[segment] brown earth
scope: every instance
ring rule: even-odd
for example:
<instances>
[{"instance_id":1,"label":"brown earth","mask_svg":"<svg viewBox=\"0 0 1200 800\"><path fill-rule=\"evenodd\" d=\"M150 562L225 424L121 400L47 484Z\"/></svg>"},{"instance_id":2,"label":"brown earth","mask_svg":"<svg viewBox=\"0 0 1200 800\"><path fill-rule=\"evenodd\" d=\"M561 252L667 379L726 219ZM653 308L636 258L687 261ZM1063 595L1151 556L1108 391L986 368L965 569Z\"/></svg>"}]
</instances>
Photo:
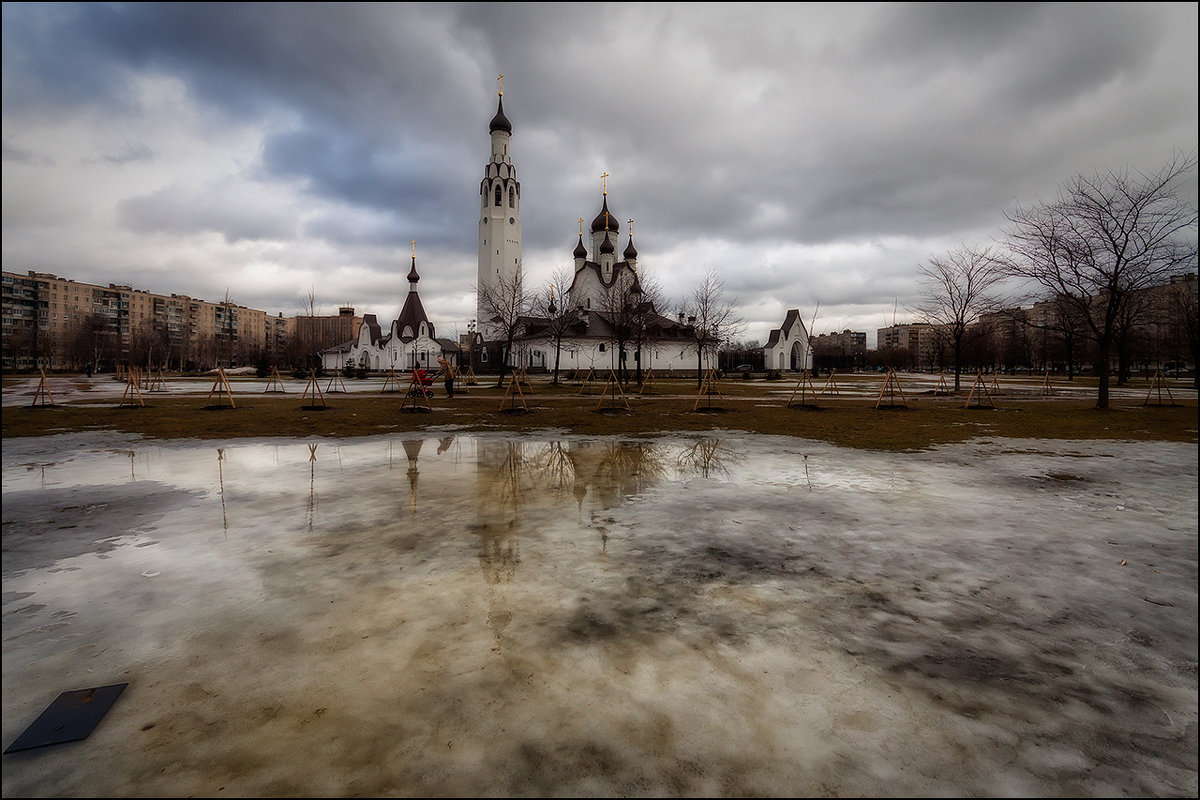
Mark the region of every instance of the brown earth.
<instances>
[{"instance_id":1,"label":"brown earth","mask_svg":"<svg viewBox=\"0 0 1200 800\"><path fill-rule=\"evenodd\" d=\"M967 392L951 397L909 392L906 407L875 409L877 395L807 397L808 405L789 405L791 382L723 381L718 395L697 397L694 380L659 380L657 394L618 396L580 393L580 386L535 382L524 398L528 411L511 409L522 403L495 386L479 384L449 400L439 390L427 406L396 394L357 393L326 395L326 408L313 410L297 395L242 394L234 382L236 408L206 409L204 392L187 396L146 396L146 407L117 407L114 401L74 403L47 409L10 405L3 410L3 437L36 436L86 430L114 430L163 439L295 436L362 436L382 433L449 429L461 431L509 430L514 431L552 430L581 435L639 435L681 431L725 430L804 437L863 449L912 450L984 436L1019 438L1143 440L1197 442L1197 402L1193 396L1165 406L1145 405L1142 399L1114 399L1111 410L1096 410L1094 398L1036 397L1032 389L994 398L995 408L964 408Z\"/></svg>"}]
</instances>

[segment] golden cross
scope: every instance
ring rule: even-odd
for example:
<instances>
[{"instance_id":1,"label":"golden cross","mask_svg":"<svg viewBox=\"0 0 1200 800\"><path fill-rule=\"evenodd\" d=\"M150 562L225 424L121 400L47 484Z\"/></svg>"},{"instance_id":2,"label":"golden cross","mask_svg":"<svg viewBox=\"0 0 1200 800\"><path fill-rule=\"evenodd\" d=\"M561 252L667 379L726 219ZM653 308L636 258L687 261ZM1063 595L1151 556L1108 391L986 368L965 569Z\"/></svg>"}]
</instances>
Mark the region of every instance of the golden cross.
<instances>
[{"instance_id":1,"label":"golden cross","mask_svg":"<svg viewBox=\"0 0 1200 800\"><path fill-rule=\"evenodd\" d=\"M607 194L606 185L606 179L610 175L606 172L601 175L602 179L603 193L605 195Z\"/></svg>"},{"instance_id":2,"label":"golden cross","mask_svg":"<svg viewBox=\"0 0 1200 800\"><path fill-rule=\"evenodd\" d=\"M502 82L503 74L499 74L498 79L498 96L502 96L503 92L502 91Z\"/></svg>"},{"instance_id":3,"label":"golden cross","mask_svg":"<svg viewBox=\"0 0 1200 800\"><path fill-rule=\"evenodd\" d=\"M583 218L579 218L578 223L579 221L579 234L581 237L582 233L582 228Z\"/></svg>"},{"instance_id":4,"label":"golden cross","mask_svg":"<svg viewBox=\"0 0 1200 800\"><path fill-rule=\"evenodd\" d=\"M415 240L411 241L412 247L412 257L415 258Z\"/></svg>"},{"instance_id":5,"label":"golden cross","mask_svg":"<svg viewBox=\"0 0 1200 800\"><path fill-rule=\"evenodd\" d=\"M632 231L633 221L634 221L632 218L628 220L628 234L631 239L632 236Z\"/></svg>"}]
</instances>

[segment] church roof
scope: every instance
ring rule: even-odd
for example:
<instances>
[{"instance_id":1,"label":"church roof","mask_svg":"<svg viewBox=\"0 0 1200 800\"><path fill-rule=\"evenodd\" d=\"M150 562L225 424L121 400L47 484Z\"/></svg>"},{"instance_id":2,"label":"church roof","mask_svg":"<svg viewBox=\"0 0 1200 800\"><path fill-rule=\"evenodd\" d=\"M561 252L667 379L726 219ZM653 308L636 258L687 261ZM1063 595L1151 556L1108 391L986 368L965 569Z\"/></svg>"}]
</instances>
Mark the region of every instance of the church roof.
<instances>
[{"instance_id":1,"label":"church roof","mask_svg":"<svg viewBox=\"0 0 1200 800\"><path fill-rule=\"evenodd\" d=\"M630 236L628 243L623 253L623 257L627 260L633 260L637 258L638 253L632 241L632 236Z\"/></svg>"},{"instance_id":2,"label":"church roof","mask_svg":"<svg viewBox=\"0 0 1200 800\"><path fill-rule=\"evenodd\" d=\"M607 204L607 197L605 193L602 209L592 222L591 226L591 230L595 232L606 230L614 232L619 232L619 224L616 218L609 210Z\"/></svg>"},{"instance_id":3,"label":"church roof","mask_svg":"<svg viewBox=\"0 0 1200 800\"><path fill-rule=\"evenodd\" d=\"M606 231L606 233L604 240L601 244L599 249L602 254L614 253L615 249Z\"/></svg>"},{"instance_id":4,"label":"church roof","mask_svg":"<svg viewBox=\"0 0 1200 800\"><path fill-rule=\"evenodd\" d=\"M580 235L578 244L577 245L573 252L574 258L586 258L587 252L582 240L582 235Z\"/></svg>"},{"instance_id":5,"label":"church roof","mask_svg":"<svg viewBox=\"0 0 1200 800\"><path fill-rule=\"evenodd\" d=\"M375 314L364 314L361 325L366 327L370 332L370 343L377 346L381 340L381 329L379 325ZM361 326L360 328L360 336L361 334Z\"/></svg>"},{"instance_id":6,"label":"church roof","mask_svg":"<svg viewBox=\"0 0 1200 800\"><path fill-rule=\"evenodd\" d=\"M806 331L804 326L798 309L792 309L788 311L781 329L784 334L790 336L793 327L798 323L802 331Z\"/></svg>"},{"instance_id":7,"label":"church roof","mask_svg":"<svg viewBox=\"0 0 1200 800\"><path fill-rule=\"evenodd\" d=\"M489 128L489 132L494 132L498 130L504 131L510 134L512 133L512 125L503 112L502 97L499 97L498 110L496 114L490 122Z\"/></svg>"},{"instance_id":8,"label":"church roof","mask_svg":"<svg viewBox=\"0 0 1200 800\"><path fill-rule=\"evenodd\" d=\"M406 326L411 329L413 337L418 333L421 322L427 322L427 328L432 329L432 326L428 324L428 319L418 294L414 292L410 292L395 323L396 334L402 337Z\"/></svg>"},{"instance_id":9,"label":"church roof","mask_svg":"<svg viewBox=\"0 0 1200 800\"><path fill-rule=\"evenodd\" d=\"M806 337L808 335L807 331L802 320L798 309L792 309L787 312L784 321L780 328L771 331L765 349L769 349L780 344L781 340L785 338L791 338L793 335L793 329L797 324Z\"/></svg>"},{"instance_id":10,"label":"church roof","mask_svg":"<svg viewBox=\"0 0 1200 800\"><path fill-rule=\"evenodd\" d=\"M636 273L627 261L614 262L610 276L607 281L599 263L591 261L586 261L583 265L576 269L570 291L574 290L582 272L589 269L595 272L601 285L607 287L612 285L620 275L622 271L628 269L635 273L635 282L631 288L640 292L640 282L637 278Z\"/></svg>"},{"instance_id":11,"label":"church roof","mask_svg":"<svg viewBox=\"0 0 1200 800\"><path fill-rule=\"evenodd\" d=\"M576 309L576 320L570 327L570 336L580 339L591 338L595 339L612 340L616 334L613 321L601 309ZM648 301L639 306L646 314L645 320L646 328L652 332L657 341L668 341L675 340L690 341L694 338L692 328L673 319L659 314ZM550 320L534 317L522 318L523 339L537 339L547 334Z\"/></svg>"},{"instance_id":12,"label":"church roof","mask_svg":"<svg viewBox=\"0 0 1200 800\"><path fill-rule=\"evenodd\" d=\"M410 290L401 311L394 324L395 333L403 339L406 326L410 329L414 337L418 334L422 321L426 324L428 335L432 338L434 334L433 326L429 321L418 294L417 287L419 276L416 269L414 256L412 262L412 267L409 274Z\"/></svg>"}]
</instances>

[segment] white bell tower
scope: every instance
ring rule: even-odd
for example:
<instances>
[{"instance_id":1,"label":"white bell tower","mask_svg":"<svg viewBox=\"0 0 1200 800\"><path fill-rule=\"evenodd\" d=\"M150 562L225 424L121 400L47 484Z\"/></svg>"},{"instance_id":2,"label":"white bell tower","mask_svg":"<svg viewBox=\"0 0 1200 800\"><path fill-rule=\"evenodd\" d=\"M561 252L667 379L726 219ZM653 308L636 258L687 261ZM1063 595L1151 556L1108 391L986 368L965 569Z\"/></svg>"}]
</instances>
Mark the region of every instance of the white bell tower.
<instances>
[{"instance_id":1,"label":"white bell tower","mask_svg":"<svg viewBox=\"0 0 1200 800\"><path fill-rule=\"evenodd\" d=\"M513 285L518 279L522 262L521 246L520 187L510 153L512 126L502 110L502 82L498 89L498 109L489 126L491 141L491 153L480 187L479 247L477 286L479 297L477 301L477 316L480 330L485 339L496 338L481 299L485 292L495 293Z\"/></svg>"}]
</instances>

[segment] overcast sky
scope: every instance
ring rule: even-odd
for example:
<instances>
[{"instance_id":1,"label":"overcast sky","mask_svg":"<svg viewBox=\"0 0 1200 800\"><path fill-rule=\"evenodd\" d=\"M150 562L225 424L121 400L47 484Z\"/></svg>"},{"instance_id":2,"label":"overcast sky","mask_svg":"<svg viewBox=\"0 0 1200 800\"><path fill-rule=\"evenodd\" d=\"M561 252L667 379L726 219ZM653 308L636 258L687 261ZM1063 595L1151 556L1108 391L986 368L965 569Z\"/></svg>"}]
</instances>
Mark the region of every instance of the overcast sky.
<instances>
[{"instance_id":1,"label":"overcast sky","mask_svg":"<svg viewBox=\"0 0 1200 800\"><path fill-rule=\"evenodd\" d=\"M764 340L791 307L809 317L819 302L816 333L853 328L873 332L919 302L918 263L961 244L988 244L1002 233L1005 209L1051 196L1073 173L1129 167L1155 171L1176 153L1197 150L1197 4L936 5L686 4L55 5L5 3L3 7L3 266L8 271L40 270L83 281L186 294L296 315L311 287L326 314L345 303L390 322L407 293L410 240L416 240L423 303L442 336L464 331L475 310L478 199L500 72L522 197L525 270L534 284L571 262L580 216L589 222L601 208L601 173L608 172L610 209L623 221L632 218L640 262L674 299L690 293L708 269L718 273L748 324L745 337Z\"/></svg>"}]
</instances>

